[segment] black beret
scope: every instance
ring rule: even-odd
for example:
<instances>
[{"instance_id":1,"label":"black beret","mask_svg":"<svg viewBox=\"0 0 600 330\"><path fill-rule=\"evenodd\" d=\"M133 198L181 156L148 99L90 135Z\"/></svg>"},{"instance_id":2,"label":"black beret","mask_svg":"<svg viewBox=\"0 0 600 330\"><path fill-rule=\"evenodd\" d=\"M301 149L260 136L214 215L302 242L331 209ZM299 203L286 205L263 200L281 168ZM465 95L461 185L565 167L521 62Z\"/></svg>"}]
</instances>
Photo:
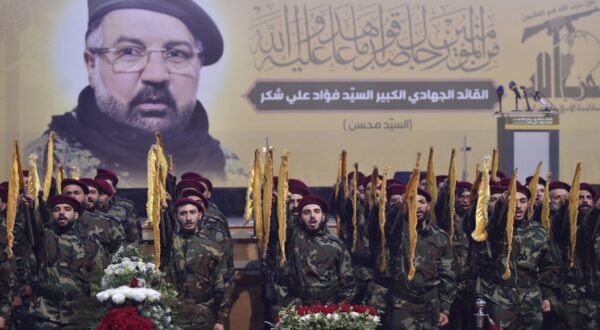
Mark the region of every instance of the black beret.
<instances>
[{"instance_id":1,"label":"black beret","mask_svg":"<svg viewBox=\"0 0 600 330\"><path fill-rule=\"evenodd\" d=\"M193 0L88 0L88 28L95 22L100 19L113 10L124 9L142 9L157 12L175 17L184 23L190 31L194 37L201 41L204 49L201 55L204 59L203 65L210 65L216 63L221 57L223 53L224 42L220 32L217 26L210 16Z\"/></svg>"}]
</instances>

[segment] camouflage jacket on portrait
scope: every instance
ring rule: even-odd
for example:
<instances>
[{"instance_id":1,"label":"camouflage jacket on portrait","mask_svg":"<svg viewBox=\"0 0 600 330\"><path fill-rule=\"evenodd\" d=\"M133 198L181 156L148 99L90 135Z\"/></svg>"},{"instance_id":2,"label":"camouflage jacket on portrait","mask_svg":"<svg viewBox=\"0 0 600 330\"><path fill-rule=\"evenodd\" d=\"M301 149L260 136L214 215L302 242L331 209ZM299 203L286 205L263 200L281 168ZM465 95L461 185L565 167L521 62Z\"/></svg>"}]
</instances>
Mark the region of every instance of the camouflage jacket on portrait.
<instances>
[{"instance_id":1,"label":"camouflage jacket on portrait","mask_svg":"<svg viewBox=\"0 0 600 330\"><path fill-rule=\"evenodd\" d=\"M197 233L191 234L175 233L172 239L172 249L164 256L160 267L167 271L168 276L175 285L181 297L180 302L183 306L188 306L190 314L188 315L191 323L211 322L225 323L228 318L231 295L226 289L225 280L227 273L227 263L224 253L219 245L204 235Z\"/></svg>"},{"instance_id":2,"label":"camouflage jacket on portrait","mask_svg":"<svg viewBox=\"0 0 600 330\"><path fill-rule=\"evenodd\" d=\"M442 311L448 315L450 306L456 295L456 276L452 267L454 258L447 232L434 225L428 223L428 215L423 221L424 225L418 226L414 258L415 275L412 280L408 280L410 248L410 244L408 232L408 221L405 213L396 218L397 222L392 233L390 233L390 262L393 276L391 290L392 303L397 307L401 306L406 301L415 304L432 304L436 310Z\"/></svg>"},{"instance_id":3,"label":"camouflage jacket on portrait","mask_svg":"<svg viewBox=\"0 0 600 330\"><path fill-rule=\"evenodd\" d=\"M38 271L32 284L34 295L28 311L33 316L61 324L76 323L81 320L77 316L78 311L94 306L96 300L91 295L91 284L100 280L104 264L107 257L101 245L91 238L76 231L74 226L63 229L52 226L52 228L44 228L39 232L40 246L36 253L36 259L38 266Z\"/></svg>"},{"instance_id":4,"label":"camouflage jacket on portrait","mask_svg":"<svg viewBox=\"0 0 600 330\"><path fill-rule=\"evenodd\" d=\"M337 237L327 232L326 222L323 222L321 228L316 231L309 231L303 224L299 224L288 239L289 243L286 248L286 256L285 281L283 285L287 290L286 303L305 305L319 303L350 303L355 294L355 281L350 256L343 242Z\"/></svg>"}]
</instances>

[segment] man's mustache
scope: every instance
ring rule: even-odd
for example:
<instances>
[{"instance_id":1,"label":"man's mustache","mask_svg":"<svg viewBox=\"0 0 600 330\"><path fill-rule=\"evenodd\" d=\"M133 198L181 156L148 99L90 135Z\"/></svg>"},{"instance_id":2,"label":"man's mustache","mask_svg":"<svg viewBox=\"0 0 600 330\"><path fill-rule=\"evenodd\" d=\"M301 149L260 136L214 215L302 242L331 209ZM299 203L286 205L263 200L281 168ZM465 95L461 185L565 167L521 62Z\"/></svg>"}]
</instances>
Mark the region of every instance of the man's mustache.
<instances>
[{"instance_id":1,"label":"man's mustache","mask_svg":"<svg viewBox=\"0 0 600 330\"><path fill-rule=\"evenodd\" d=\"M165 85L156 86L152 86L146 85L141 89L129 103L129 107L130 109L138 105L146 103L159 103L164 104L172 108L176 108L176 103L173 96Z\"/></svg>"}]
</instances>

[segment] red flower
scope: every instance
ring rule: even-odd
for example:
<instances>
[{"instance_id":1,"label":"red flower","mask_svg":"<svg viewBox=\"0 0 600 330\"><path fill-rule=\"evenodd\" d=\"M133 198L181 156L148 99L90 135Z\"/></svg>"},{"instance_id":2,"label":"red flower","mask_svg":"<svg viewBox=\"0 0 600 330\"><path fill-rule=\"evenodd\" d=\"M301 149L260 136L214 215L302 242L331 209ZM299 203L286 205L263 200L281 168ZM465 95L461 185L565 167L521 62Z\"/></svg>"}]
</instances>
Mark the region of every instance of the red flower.
<instances>
[{"instance_id":1,"label":"red flower","mask_svg":"<svg viewBox=\"0 0 600 330\"><path fill-rule=\"evenodd\" d=\"M351 305L347 304L341 304L338 306L340 311L345 313L350 312L351 308Z\"/></svg>"},{"instance_id":2,"label":"red flower","mask_svg":"<svg viewBox=\"0 0 600 330\"><path fill-rule=\"evenodd\" d=\"M152 321L139 315L138 309L132 306L128 306L128 307L111 309L103 318L95 330L154 330L154 325Z\"/></svg>"},{"instance_id":3,"label":"red flower","mask_svg":"<svg viewBox=\"0 0 600 330\"><path fill-rule=\"evenodd\" d=\"M130 287L132 288L136 288L138 287L139 283L138 279L134 277L130 282Z\"/></svg>"}]
</instances>

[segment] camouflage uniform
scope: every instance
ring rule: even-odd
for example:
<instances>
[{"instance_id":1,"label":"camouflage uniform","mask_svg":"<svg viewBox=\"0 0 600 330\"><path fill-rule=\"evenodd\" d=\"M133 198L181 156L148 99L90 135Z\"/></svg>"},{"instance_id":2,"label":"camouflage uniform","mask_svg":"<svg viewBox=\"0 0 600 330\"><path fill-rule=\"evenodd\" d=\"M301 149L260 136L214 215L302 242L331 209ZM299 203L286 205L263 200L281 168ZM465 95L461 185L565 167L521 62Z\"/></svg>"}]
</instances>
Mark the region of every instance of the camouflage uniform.
<instances>
[{"instance_id":1,"label":"camouflage uniform","mask_svg":"<svg viewBox=\"0 0 600 330\"><path fill-rule=\"evenodd\" d=\"M440 311L449 315L450 306L455 297L456 291L455 275L452 269L453 257L448 235L435 225L427 224L429 219L423 219L425 226L418 225L418 236L415 250L414 265L416 270L413 280L409 281L407 277L409 268L409 242L406 215L397 219L398 223L396 229L400 234L392 236L398 238L391 245L392 268L394 276L389 298L387 322L388 329L436 329Z\"/></svg>"},{"instance_id":2,"label":"camouflage uniform","mask_svg":"<svg viewBox=\"0 0 600 330\"><path fill-rule=\"evenodd\" d=\"M119 221L123 229L125 237L128 243L137 243L141 242L141 223L138 218L137 212L133 203L133 202L114 196L111 200L108 208L101 211Z\"/></svg>"},{"instance_id":3,"label":"camouflage uniform","mask_svg":"<svg viewBox=\"0 0 600 330\"><path fill-rule=\"evenodd\" d=\"M95 297L91 296L91 283L100 279L106 257L102 248L96 241L77 232L74 226L66 228L60 228L52 226L52 228L37 229L40 245L37 249L36 260L40 270L34 275L33 290L34 294L28 307L27 315L21 327L29 329L78 329L85 328L81 322L84 322L78 314L80 310L92 310L96 302Z\"/></svg>"},{"instance_id":4,"label":"camouflage uniform","mask_svg":"<svg viewBox=\"0 0 600 330\"><path fill-rule=\"evenodd\" d=\"M234 265L233 246L229 230L224 230L223 223L227 223L221 218L211 215L207 212L200 221L199 226L199 232L208 238L213 242L217 243L223 252L227 270L224 277L225 290L228 296L232 297L235 289L234 276ZM231 304L234 301L230 300Z\"/></svg>"},{"instance_id":5,"label":"camouflage uniform","mask_svg":"<svg viewBox=\"0 0 600 330\"><path fill-rule=\"evenodd\" d=\"M121 245L125 242L125 236L121 224L115 219L99 212L94 212L94 213L85 210L75 224L75 229L82 234L91 237L100 243L106 252L110 255L116 252Z\"/></svg>"},{"instance_id":6,"label":"camouflage uniform","mask_svg":"<svg viewBox=\"0 0 600 330\"><path fill-rule=\"evenodd\" d=\"M355 285L350 256L343 243L339 238L327 232L326 227L326 219L317 231L310 231L302 224L293 230L292 236L288 238L289 244L286 250L286 261L285 274L279 274L279 280L287 296L281 297L282 306L295 305L306 305L340 303L350 303L355 295Z\"/></svg>"},{"instance_id":7,"label":"camouflage uniform","mask_svg":"<svg viewBox=\"0 0 600 330\"><path fill-rule=\"evenodd\" d=\"M173 246L161 262L162 268L166 270L170 279L175 285L181 297L178 302L183 315L178 316L185 324L185 329L212 329L215 323L227 323L231 296L226 290L224 281L227 271L227 265L224 254L218 245L202 234L188 234L178 233L173 236Z\"/></svg>"},{"instance_id":8,"label":"camouflage uniform","mask_svg":"<svg viewBox=\"0 0 600 330\"><path fill-rule=\"evenodd\" d=\"M0 212L0 317L7 318L7 314L9 313L11 305L12 292L14 284L14 267L12 259L8 259L6 220L6 218L4 214ZM13 249L14 251L14 244Z\"/></svg>"},{"instance_id":9,"label":"camouflage uniform","mask_svg":"<svg viewBox=\"0 0 600 330\"><path fill-rule=\"evenodd\" d=\"M506 236L506 229L507 205L499 201L495 208L502 209L488 223L488 242L475 243L478 248L478 258L484 258L487 271L483 274L482 287L482 293L490 302L490 313L492 318L501 328L518 329L542 329L542 299L551 299L553 294L549 282L553 281L556 268L550 255L546 231L539 223L530 221L526 219L514 222L512 249L510 260L511 277L507 280L501 279L505 269L507 247Z\"/></svg>"}]
</instances>

